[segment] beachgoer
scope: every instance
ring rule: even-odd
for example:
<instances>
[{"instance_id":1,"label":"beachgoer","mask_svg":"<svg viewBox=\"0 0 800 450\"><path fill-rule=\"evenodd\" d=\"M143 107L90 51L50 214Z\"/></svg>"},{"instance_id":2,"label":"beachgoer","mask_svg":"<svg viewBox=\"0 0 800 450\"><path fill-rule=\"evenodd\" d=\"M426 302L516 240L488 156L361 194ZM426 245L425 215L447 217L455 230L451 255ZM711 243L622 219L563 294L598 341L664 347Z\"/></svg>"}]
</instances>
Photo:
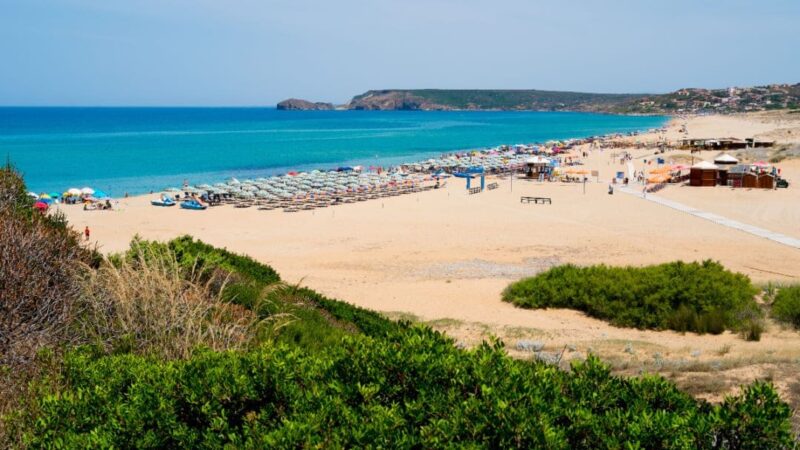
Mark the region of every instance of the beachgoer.
<instances>
[{"instance_id":1,"label":"beachgoer","mask_svg":"<svg viewBox=\"0 0 800 450\"><path fill-rule=\"evenodd\" d=\"M90 238L90 230L88 226L86 226L84 232L85 239L87 242Z\"/></svg>"}]
</instances>

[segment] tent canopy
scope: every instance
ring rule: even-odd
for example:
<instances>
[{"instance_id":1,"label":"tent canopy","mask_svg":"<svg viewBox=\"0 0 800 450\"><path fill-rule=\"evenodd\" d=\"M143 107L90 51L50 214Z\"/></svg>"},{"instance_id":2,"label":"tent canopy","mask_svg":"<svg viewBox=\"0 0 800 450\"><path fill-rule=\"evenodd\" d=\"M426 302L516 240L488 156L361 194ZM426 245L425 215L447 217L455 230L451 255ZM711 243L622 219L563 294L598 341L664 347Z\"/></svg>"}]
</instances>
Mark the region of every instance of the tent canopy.
<instances>
[{"instance_id":1,"label":"tent canopy","mask_svg":"<svg viewBox=\"0 0 800 450\"><path fill-rule=\"evenodd\" d=\"M720 168L714 164L710 162L704 161L702 161L692 166L692 169L713 170L717 170Z\"/></svg>"},{"instance_id":2,"label":"tent canopy","mask_svg":"<svg viewBox=\"0 0 800 450\"><path fill-rule=\"evenodd\" d=\"M726 153L723 153L719 155L714 159L714 163L725 164L736 164L738 163L738 159Z\"/></svg>"}]
</instances>

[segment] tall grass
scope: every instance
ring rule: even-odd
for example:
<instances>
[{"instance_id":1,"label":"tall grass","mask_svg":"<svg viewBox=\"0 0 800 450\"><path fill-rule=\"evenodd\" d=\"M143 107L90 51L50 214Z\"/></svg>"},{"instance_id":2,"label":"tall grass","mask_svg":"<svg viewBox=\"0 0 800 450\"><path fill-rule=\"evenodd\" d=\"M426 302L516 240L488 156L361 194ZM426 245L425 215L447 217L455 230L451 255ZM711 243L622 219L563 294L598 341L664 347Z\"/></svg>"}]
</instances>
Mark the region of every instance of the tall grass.
<instances>
[{"instance_id":1,"label":"tall grass","mask_svg":"<svg viewBox=\"0 0 800 450\"><path fill-rule=\"evenodd\" d=\"M247 347L259 336L260 329L264 324L253 311L223 299L222 294L226 281L218 278L225 275L216 272L210 277L194 266L187 269L182 266L170 250L151 251L140 246L132 257L119 259L112 263L107 261L95 271L87 271L83 284L83 289L76 306L76 317L72 330L77 340L102 346L109 352L133 352L139 354L154 354L167 359L188 358L199 345L216 350L239 349Z\"/></svg>"}]
</instances>

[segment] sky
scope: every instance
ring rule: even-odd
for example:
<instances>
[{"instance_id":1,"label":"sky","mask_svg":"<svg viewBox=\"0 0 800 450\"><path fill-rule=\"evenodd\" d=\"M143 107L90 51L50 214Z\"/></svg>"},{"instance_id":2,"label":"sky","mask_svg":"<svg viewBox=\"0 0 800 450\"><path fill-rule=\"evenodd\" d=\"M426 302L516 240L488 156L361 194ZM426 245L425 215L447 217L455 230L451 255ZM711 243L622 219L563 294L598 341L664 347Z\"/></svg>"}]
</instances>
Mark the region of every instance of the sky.
<instances>
[{"instance_id":1,"label":"sky","mask_svg":"<svg viewBox=\"0 0 800 450\"><path fill-rule=\"evenodd\" d=\"M129 0L0 0L0 105L135 106L269 106L288 97L343 103L365 90L392 88L463 88L534 89L624 93L663 93L686 87L721 87L800 82L800 0L552 0Z\"/></svg>"}]
</instances>

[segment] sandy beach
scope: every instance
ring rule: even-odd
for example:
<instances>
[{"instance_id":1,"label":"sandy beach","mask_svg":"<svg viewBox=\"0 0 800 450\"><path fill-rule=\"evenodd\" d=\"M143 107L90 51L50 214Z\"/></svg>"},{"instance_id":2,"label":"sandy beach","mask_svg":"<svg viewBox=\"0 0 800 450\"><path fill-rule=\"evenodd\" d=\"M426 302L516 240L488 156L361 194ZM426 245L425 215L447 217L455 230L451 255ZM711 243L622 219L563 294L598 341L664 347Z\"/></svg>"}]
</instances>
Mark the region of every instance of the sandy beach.
<instances>
[{"instance_id":1,"label":"sandy beach","mask_svg":"<svg viewBox=\"0 0 800 450\"><path fill-rule=\"evenodd\" d=\"M575 355L592 351L613 362L617 370L660 370L647 365L657 352L664 359L696 365L672 376L682 384L710 374L698 364L721 362L725 382L712 390L705 385L694 392L712 398L744 382L771 372L782 392L793 390L793 376L800 356L800 335L771 323L761 342L746 342L732 333L715 336L621 329L570 310L521 310L501 301L501 292L510 282L561 263L631 265L714 259L760 283L800 283L800 249L730 228L621 192L607 195L608 182L616 171L627 170L609 150L591 150L584 168L599 171L599 181L580 183L536 182L500 177L498 189L468 196L462 179L451 179L444 189L296 213L217 207L201 212L149 206L150 195L121 199L118 211L84 211L78 206L61 206L71 224L78 229L90 226L93 240L104 253L124 250L134 235L163 241L187 233L211 244L247 254L274 267L288 283L299 283L339 299L394 316L426 321L468 346L492 334L506 341L512 352L518 339L538 339L553 351L575 345ZM655 195L800 240L800 160L785 160L777 165L792 183L789 189L767 190L670 186ZM680 127L685 124L689 137L761 137L796 143L800 135L800 117L763 113L751 115L696 117L672 120L666 132L625 138L627 142L681 138ZM653 151L631 149L634 165L640 170ZM520 204L522 195L550 197L553 205ZM677 151L659 155L668 159L689 153ZM694 158L712 159L717 153L706 152Z\"/></svg>"}]
</instances>

